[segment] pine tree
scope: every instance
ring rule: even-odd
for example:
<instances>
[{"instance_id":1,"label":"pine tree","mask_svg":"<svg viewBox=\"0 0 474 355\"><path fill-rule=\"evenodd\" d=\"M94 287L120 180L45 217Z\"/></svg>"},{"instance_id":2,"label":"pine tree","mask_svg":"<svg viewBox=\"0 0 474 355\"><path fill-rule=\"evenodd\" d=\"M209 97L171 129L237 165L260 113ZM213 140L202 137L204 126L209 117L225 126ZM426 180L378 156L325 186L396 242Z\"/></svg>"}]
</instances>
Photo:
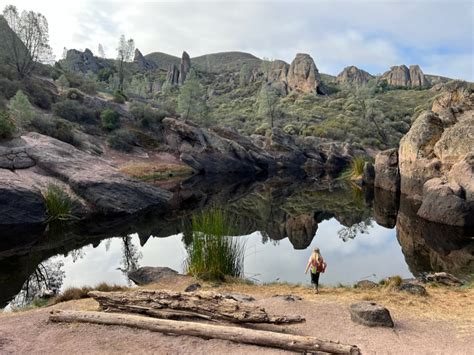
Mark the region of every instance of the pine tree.
<instances>
[{"instance_id":1,"label":"pine tree","mask_svg":"<svg viewBox=\"0 0 474 355\"><path fill-rule=\"evenodd\" d=\"M184 119L194 118L195 119L202 119L206 118L208 109L206 104L205 97L205 93L203 88L199 82L199 80L195 72L191 70L183 85L179 88L178 105L178 111Z\"/></svg>"}]
</instances>

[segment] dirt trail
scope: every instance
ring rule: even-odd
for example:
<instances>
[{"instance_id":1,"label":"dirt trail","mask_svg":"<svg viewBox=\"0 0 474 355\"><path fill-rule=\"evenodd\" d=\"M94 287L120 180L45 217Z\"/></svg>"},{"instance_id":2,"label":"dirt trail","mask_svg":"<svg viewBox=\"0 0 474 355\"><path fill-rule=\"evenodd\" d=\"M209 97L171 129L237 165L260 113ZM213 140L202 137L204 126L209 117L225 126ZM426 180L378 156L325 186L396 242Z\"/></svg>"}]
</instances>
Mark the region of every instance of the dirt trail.
<instances>
[{"instance_id":1,"label":"dirt trail","mask_svg":"<svg viewBox=\"0 0 474 355\"><path fill-rule=\"evenodd\" d=\"M299 292L304 300L291 302L270 296L277 288L254 287L254 292L245 292L253 295L256 299L255 303L263 306L270 312L284 314L297 314L305 316L307 320L304 324L288 325L283 327L271 325L260 326L261 329L283 329L288 332L315 336L319 338L332 340L358 345L364 354L471 354L474 347L474 320L469 316L470 302L466 306L467 317L447 319L433 319L432 314L425 317L418 315L412 316L402 308L396 307L391 311L395 322L395 329L379 328L369 328L352 322L347 308L347 299L334 296L330 289L325 290L319 295L313 295L308 291ZM0 354L66 354L114 354L121 353L148 354L152 353L167 354L183 353L187 354L216 353L238 354L261 353L271 354L286 353L284 351L240 344L218 340L208 340L192 337L167 335L124 327L76 324L57 324L48 322L49 312L53 309L97 310L97 303L90 299L77 301L72 301L41 309L0 315ZM189 282L176 282L172 288L182 289ZM252 290L252 287L244 287L245 291Z\"/></svg>"}]
</instances>

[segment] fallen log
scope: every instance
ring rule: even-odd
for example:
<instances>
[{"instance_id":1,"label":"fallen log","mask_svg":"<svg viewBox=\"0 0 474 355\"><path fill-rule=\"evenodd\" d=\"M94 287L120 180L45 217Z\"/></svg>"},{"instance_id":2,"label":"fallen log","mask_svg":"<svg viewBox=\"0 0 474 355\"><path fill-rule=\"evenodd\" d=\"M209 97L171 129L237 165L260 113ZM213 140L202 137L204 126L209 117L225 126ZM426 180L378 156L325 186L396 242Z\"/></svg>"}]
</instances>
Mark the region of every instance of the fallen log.
<instances>
[{"instance_id":1,"label":"fallen log","mask_svg":"<svg viewBox=\"0 0 474 355\"><path fill-rule=\"evenodd\" d=\"M172 319L199 318L214 321L222 321L234 323L271 323L275 324L305 322L304 318L300 316L284 316L270 315L261 307L236 300L217 293L209 292L183 293L158 290L138 290L129 292L109 292L91 291L88 295L98 301L102 310L114 312L137 313L159 318Z\"/></svg>"},{"instance_id":2,"label":"fallen log","mask_svg":"<svg viewBox=\"0 0 474 355\"><path fill-rule=\"evenodd\" d=\"M49 316L50 321L59 322L76 323L74 322L108 325L124 326L169 334L193 336L226 340L241 343L257 345L278 348L291 351L302 352L323 352L335 354L349 354L353 355L361 353L358 346L342 344L335 342L318 339L314 337L279 333L268 331L250 329L238 327L206 324L192 322L150 318L136 315L107 313L91 311L58 311Z\"/></svg>"}]
</instances>

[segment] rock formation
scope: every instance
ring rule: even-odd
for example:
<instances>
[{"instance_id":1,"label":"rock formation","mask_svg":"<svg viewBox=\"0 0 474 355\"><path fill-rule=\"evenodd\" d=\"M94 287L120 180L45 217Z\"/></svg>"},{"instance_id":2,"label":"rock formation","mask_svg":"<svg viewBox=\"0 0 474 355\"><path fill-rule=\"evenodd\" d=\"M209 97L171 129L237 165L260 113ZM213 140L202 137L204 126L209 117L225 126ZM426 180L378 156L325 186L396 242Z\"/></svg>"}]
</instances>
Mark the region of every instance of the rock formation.
<instances>
[{"instance_id":1,"label":"rock formation","mask_svg":"<svg viewBox=\"0 0 474 355\"><path fill-rule=\"evenodd\" d=\"M88 212L109 215L117 215L132 214L146 209L153 206L159 209L166 207L172 194L159 188L130 178L122 174L103 160L83 152L68 144L47 136L36 133L29 133L21 137L9 142L9 146L1 148L5 150L16 151L21 160L29 164L17 165L14 173L4 168L0 168L0 176L2 183L0 195L0 225L11 225L29 223L43 223L46 218L46 211L41 193L50 182L62 187L72 195L78 203L82 205L81 209ZM28 163L34 161L34 166Z\"/></svg>"},{"instance_id":2,"label":"rock formation","mask_svg":"<svg viewBox=\"0 0 474 355\"><path fill-rule=\"evenodd\" d=\"M400 178L398 166L398 149L394 148L379 152L375 159L375 181L374 185L379 188L393 192L398 192L400 187Z\"/></svg>"},{"instance_id":3,"label":"rock formation","mask_svg":"<svg viewBox=\"0 0 474 355\"><path fill-rule=\"evenodd\" d=\"M101 69L108 66L106 60L106 59L95 57L91 51L87 49L83 52L73 49L67 51L66 57L64 60L65 66L68 70L73 71L78 71L84 73L90 72L97 73Z\"/></svg>"},{"instance_id":4,"label":"rock formation","mask_svg":"<svg viewBox=\"0 0 474 355\"><path fill-rule=\"evenodd\" d=\"M427 111L419 115L406 135L401 139L398 154L398 166L400 177L400 192L422 203L417 213L422 217L435 222L459 226L474 226L474 93L469 90L460 90L456 89L437 99L433 104L432 111ZM376 186L394 191L397 185L396 169L394 163L395 159L389 159L394 155L394 151L387 151L377 155L376 166Z\"/></svg>"},{"instance_id":5,"label":"rock formation","mask_svg":"<svg viewBox=\"0 0 474 355\"><path fill-rule=\"evenodd\" d=\"M390 67L390 70L386 72L382 75L381 80L385 80L390 86L415 88L416 87L425 87L429 85L429 83L421 69L418 65L410 65L410 69L404 65Z\"/></svg>"},{"instance_id":6,"label":"rock formation","mask_svg":"<svg viewBox=\"0 0 474 355\"><path fill-rule=\"evenodd\" d=\"M156 64L153 62L146 59L139 50L139 48L135 49L134 59L134 63L136 63L140 70L144 71L156 69Z\"/></svg>"},{"instance_id":7,"label":"rock formation","mask_svg":"<svg viewBox=\"0 0 474 355\"><path fill-rule=\"evenodd\" d=\"M166 78L167 83L174 86L174 85L178 85L179 81L179 70L177 66L175 65L171 65L168 70Z\"/></svg>"},{"instance_id":8,"label":"rock formation","mask_svg":"<svg viewBox=\"0 0 474 355\"><path fill-rule=\"evenodd\" d=\"M367 72L358 68L354 66L350 66L345 68L342 72L338 74L336 78L336 82L340 84L346 84L358 86L366 84L369 80L373 78L373 76Z\"/></svg>"},{"instance_id":9,"label":"rock formation","mask_svg":"<svg viewBox=\"0 0 474 355\"><path fill-rule=\"evenodd\" d=\"M310 55L306 54L298 53L295 58L292 62L288 70L287 79L288 86L290 91L293 91L307 93L317 93L321 85L321 82L318 70L315 64L313 59Z\"/></svg>"},{"instance_id":10,"label":"rock formation","mask_svg":"<svg viewBox=\"0 0 474 355\"><path fill-rule=\"evenodd\" d=\"M278 170L284 170L305 173L311 176L319 176L325 173L338 173L345 167L352 157L352 151L348 144L315 142L302 139L297 140L292 136L277 128L273 128L270 136L262 142L242 136L234 130L222 127L215 127L211 130L203 129L191 123L172 118L166 118L162 121L164 129L164 139L170 148L180 153L181 160L190 166L198 173L214 174L219 173L237 173L247 175L261 172L272 173Z\"/></svg>"},{"instance_id":11,"label":"rock formation","mask_svg":"<svg viewBox=\"0 0 474 355\"><path fill-rule=\"evenodd\" d=\"M189 54L185 51L183 51L182 56L180 67L179 79L179 83L182 84L185 82L187 74L188 74L191 68L191 62Z\"/></svg>"}]
</instances>

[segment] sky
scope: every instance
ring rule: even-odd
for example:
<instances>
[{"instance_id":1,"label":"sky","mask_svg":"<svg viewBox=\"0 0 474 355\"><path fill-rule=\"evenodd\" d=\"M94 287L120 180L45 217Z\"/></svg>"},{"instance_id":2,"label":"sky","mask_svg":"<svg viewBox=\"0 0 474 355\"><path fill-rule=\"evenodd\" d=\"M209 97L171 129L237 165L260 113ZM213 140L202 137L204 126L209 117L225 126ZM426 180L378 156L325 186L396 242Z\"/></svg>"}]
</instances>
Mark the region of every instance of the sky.
<instances>
[{"instance_id":1,"label":"sky","mask_svg":"<svg viewBox=\"0 0 474 355\"><path fill-rule=\"evenodd\" d=\"M424 72L459 79L474 81L474 1L458 0L332 0L284 1L242 0L238 1L218 0L208 1L186 0L164 1L52 1L0 0L1 9L12 2L21 10L32 10L44 14L49 22L50 43L58 60L62 56L63 48L90 49L97 54L98 44L103 44L107 57L115 57L115 49L121 34L134 39L136 46L144 54L158 51L180 56L184 49L192 56L225 51L242 51L251 53L261 58L280 59L291 62L297 53L307 53L312 56L320 72L336 75L346 66L355 65L374 74L384 73L390 66L404 64L419 64Z\"/></svg>"}]
</instances>

